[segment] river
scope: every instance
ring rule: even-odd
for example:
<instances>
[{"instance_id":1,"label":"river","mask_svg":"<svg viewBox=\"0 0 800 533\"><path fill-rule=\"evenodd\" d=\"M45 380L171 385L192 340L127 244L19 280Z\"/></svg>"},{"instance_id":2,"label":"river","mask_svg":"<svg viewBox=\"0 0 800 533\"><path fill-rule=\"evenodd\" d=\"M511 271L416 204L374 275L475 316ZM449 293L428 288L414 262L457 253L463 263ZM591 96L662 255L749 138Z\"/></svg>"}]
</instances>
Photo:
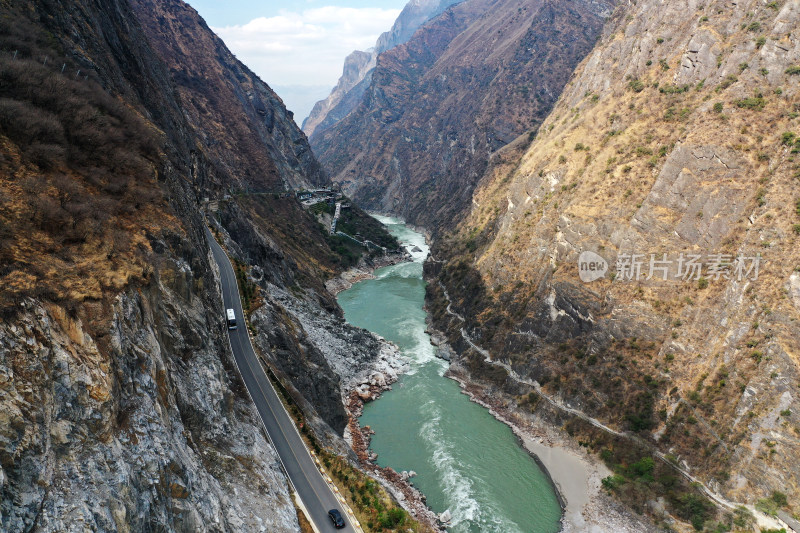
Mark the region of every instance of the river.
<instances>
[{"instance_id":1,"label":"river","mask_svg":"<svg viewBox=\"0 0 800 533\"><path fill-rule=\"evenodd\" d=\"M366 405L360 421L362 426L369 425L375 432L370 447L378 456L378 464L399 471L416 471L413 484L426 496L428 505L438 514L450 509L453 519L449 530L455 533L547 533L559 531L561 509L549 480L536 463L520 446L509 428L491 416L488 410L470 401L456 382L443 377L448 363L438 359L426 333L424 303L425 283L422 278L422 263L429 252L424 236L392 218L376 217L408 248L417 247L420 251L412 253L414 261L376 270L374 279L366 280L339 294L338 300L349 323L372 331L397 344L410 362L410 371L377 400Z\"/></svg>"}]
</instances>

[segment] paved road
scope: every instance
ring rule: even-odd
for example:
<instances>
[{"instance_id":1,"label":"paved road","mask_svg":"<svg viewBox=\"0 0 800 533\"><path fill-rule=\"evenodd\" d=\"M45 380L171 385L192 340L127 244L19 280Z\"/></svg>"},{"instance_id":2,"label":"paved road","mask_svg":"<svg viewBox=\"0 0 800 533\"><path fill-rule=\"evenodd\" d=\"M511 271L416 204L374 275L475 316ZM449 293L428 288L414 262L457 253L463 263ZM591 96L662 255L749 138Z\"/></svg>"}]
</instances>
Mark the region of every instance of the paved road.
<instances>
[{"instance_id":1,"label":"paved road","mask_svg":"<svg viewBox=\"0 0 800 533\"><path fill-rule=\"evenodd\" d=\"M290 479L319 532L355 532L349 518L317 468L306 447L257 358L242 319L243 313L234 271L229 259L210 232L206 230L213 255L220 269L225 309L233 308L239 324L239 329L229 331L232 350L241 375L266 429ZM327 511L333 508L339 509L348 525L343 529L335 529L327 515ZM220 316L220 323L224 322L224 316Z\"/></svg>"}]
</instances>

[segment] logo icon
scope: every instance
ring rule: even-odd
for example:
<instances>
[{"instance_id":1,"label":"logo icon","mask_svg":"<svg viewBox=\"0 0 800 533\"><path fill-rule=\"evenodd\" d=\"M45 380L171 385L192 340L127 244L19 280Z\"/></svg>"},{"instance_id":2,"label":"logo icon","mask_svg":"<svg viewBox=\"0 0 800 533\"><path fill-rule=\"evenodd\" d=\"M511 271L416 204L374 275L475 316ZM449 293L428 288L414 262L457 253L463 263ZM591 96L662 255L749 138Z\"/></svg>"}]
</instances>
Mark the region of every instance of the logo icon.
<instances>
[{"instance_id":1,"label":"logo icon","mask_svg":"<svg viewBox=\"0 0 800 533\"><path fill-rule=\"evenodd\" d=\"M601 256L591 251L585 251L580 254L578 261L578 267L580 279L585 283L589 283L604 277L608 269L608 262Z\"/></svg>"}]
</instances>

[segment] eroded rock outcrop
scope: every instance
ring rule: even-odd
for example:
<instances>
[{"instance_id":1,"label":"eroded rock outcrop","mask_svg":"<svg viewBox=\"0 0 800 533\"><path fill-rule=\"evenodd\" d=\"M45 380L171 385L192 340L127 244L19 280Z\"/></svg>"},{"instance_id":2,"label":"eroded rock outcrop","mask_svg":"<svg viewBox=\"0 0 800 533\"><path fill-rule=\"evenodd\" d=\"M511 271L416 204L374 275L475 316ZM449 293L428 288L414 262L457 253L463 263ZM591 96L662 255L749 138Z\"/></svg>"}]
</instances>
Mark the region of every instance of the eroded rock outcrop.
<instances>
[{"instance_id":1,"label":"eroded rock outcrop","mask_svg":"<svg viewBox=\"0 0 800 533\"><path fill-rule=\"evenodd\" d=\"M204 301L197 290L201 280L215 281L209 273L196 279L187 264L166 263L149 290L124 292L104 311L112 314L107 330L88 332L84 322L57 305L25 301L14 321L0 326L3 430L0 439L2 522L4 530L71 531L86 528L101 531L141 531L155 528L173 531L297 531L297 518L279 462L227 354L224 332L214 311L222 312L221 305Z\"/></svg>"}]
</instances>

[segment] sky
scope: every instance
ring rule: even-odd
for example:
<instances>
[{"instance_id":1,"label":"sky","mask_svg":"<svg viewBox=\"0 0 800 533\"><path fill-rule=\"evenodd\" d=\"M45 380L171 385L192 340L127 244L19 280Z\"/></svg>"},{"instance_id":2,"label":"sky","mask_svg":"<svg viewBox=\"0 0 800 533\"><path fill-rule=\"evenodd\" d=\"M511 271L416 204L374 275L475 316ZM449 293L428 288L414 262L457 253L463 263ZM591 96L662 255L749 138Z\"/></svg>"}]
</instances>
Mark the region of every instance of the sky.
<instances>
[{"instance_id":1,"label":"sky","mask_svg":"<svg viewBox=\"0 0 800 533\"><path fill-rule=\"evenodd\" d=\"M380 34L390 29L407 0L275 0L267 1L245 0L187 0L199 13L236 56L273 88L295 114L296 123L301 124L315 102L327 96L341 74L345 57L354 50L364 50L372 47Z\"/></svg>"}]
</instances>

